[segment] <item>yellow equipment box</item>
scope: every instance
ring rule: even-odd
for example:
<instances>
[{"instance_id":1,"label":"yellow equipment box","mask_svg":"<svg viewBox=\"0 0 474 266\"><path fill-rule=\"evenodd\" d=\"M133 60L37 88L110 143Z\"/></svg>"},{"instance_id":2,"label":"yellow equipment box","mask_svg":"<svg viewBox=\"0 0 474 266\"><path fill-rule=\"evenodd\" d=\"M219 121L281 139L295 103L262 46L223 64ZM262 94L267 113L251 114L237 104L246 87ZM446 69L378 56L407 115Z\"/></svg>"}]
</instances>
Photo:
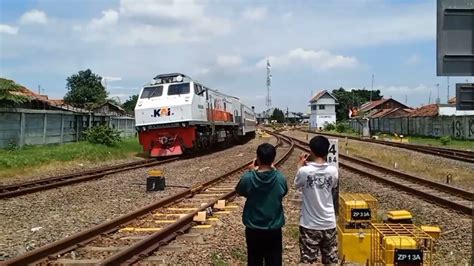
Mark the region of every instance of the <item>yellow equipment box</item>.
<instances>
[{"instance_id":1,"label":"yellow equipment box","mask_svg":"<svg viewBox=\"0 0 474 266\"><path fill-rule=\"evenodd\" d=\"M403 210L395 210L387 212L387 218L391 221L395 221L393 222L400 221L410 221L411 224L412 217L413 218L411 213L409 211Z\"/></svg>"},{"instance_id":2,"label":"yellow equipment box","mask_svg":"<svg viewBox=\"0 0 474 266\"><path fill-rule=\"evenodd\" d=\"M407 236L387 236L382 240L384 241L385 255L384 261L386 262L386 265L394 265L395 263L395 258L396 260L395 254L396 250L417 250L417 244L415 240L411 237Z\"/></svg>"},{"instance_id":3,"label":"yellow equipment box","mask_svg":"<svg viewBox=\"0 0 474 266\"><path fill-rule=\"evenodd\" d=\"M421 229L429 235L434 239L439 239L441 232L441 231L440 227L436 226L421 226Z\"/></svg>"},{"instance_id":4,"label":"yellow equipment box","mask_svg":"<svg viewBox=\"0 0 474 266\"><path fill-rule=\"evenodd\" d=\"M365 265L369 259L371 254L370 250L371 246L371 234L370 229L345 229L337 225L338 245L339 258L344 258L344 261L351 263L363 264Z\"/></svg>"},{"instance_id":5,"label":"yellow equipment box","mask_svg":"<svg viewBox=\"0 0 474 266\"><path fill-rule=\"evenodd\" d=\"M433 243L433 238L421 229L413 224L396 224L384 223L380 224L372 223L372 233L371 253L370 265L432 265Z\"/></svg>"},{"instance_id":6,"label":"yellow equipment box","mask_svg":"<svg viewBox=\"0 0 474 266\"><path fill-rule=\"evenodd\" d=\"M339 196L339 211L337 228L338 232L339 254L340 258L349 263L366 264L370 258L371 238L370 221L377 221L377 200L369 194L349 193L341 193Z\"/></svg>"},{"instance_id":7,"label":"yellow equipment box","mask_svg":"<svg viewBox=\"0 0 474 266\"><path fill-rule=\"evenodd\" d=\"M377 218L376 212L377 210L377 201L374 197L369 194L349 193L341 193L339 196L339 215L340 223L360 222L364 222L371 221L376 222Z\"/></svg>"}]
</instances>

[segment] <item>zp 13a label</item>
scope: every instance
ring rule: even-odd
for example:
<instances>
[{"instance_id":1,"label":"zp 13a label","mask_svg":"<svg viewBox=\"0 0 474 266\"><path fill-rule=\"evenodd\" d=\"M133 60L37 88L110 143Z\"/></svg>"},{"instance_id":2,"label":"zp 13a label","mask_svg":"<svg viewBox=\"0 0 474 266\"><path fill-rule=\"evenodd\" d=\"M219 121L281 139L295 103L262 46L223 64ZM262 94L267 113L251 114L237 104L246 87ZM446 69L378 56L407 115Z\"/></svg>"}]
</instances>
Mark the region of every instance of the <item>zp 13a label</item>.
<instances>
[{"instance_id":1,"label":"zp 13a label","mask_svg":"<svg viewBox=\"0 0 474 266\"><path fill-rule=\"evenodd\" d=\"M355 209L351 209L351 219L354 220L370 220L371 216L371 212L370 208L353 208Z\"/></svg>"},{"instance_id":2,"label":"zp 13a label","mask_svg":"<svg viewBox=\"0 0 474 266\"><path fill-rule=\"evenodd\" d=\"M422 250L416 249L395 249L395 254L394 261L395 265L402 265L406 266L411 265L409 266L422 265L423 263L423 254Z\"/></svg>"}]
</instances>

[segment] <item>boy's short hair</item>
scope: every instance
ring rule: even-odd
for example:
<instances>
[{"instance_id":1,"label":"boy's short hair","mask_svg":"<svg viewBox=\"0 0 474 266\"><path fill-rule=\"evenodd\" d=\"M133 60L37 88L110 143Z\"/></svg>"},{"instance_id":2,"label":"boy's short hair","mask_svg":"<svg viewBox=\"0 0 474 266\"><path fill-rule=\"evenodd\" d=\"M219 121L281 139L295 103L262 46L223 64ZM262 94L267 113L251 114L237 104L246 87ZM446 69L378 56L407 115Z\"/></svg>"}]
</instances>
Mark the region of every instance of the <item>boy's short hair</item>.
<instances>
[{"instance_id":1,"label":"boy's short hair","mask_svg":"<svg viewBox=\"0 0 474 266\"><path fill-rule=\"evenodd\" d=\"M259 145L257 149L257 157L261 165L271 165L273 162L276 156L276 150L274 146L268 143L264 143L260 145Z\"/></svg>"},{"instance_id":2,"label":"boy's short hair","mask_svg":"<svg viewBox=\"0 0 474 266\"><path fill-rule=\"evenodd\" d=\"M314 154L315 155L319 157L326 158L328 154L328 150L329 150L330 144L329 140L326 137L322 136L314 136L310 141L309 145L311 150Z\"/></svg>"}]
</instances>

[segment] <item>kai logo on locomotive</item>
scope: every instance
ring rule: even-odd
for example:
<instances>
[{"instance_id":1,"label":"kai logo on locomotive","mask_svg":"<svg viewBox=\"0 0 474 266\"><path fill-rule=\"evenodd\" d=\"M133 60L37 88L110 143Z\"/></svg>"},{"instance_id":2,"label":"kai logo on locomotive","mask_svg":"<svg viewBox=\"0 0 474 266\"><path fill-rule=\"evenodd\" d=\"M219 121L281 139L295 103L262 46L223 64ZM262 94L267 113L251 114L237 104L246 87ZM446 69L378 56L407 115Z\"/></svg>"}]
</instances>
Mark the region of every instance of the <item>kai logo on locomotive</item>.
<instances>
[{"instance_id":1,"label":"kai logo on locomotive","mask_svg":"<svg viewBox=\"0 0 474 266\"><path fill-rule=\"evenodd\" d=\"M154 109L153 111L153 113L152 117L161 117L170 116L172 115L171 110L171 108L167 107L165 107L163 108Z\"/></svg>"}]
</instances>

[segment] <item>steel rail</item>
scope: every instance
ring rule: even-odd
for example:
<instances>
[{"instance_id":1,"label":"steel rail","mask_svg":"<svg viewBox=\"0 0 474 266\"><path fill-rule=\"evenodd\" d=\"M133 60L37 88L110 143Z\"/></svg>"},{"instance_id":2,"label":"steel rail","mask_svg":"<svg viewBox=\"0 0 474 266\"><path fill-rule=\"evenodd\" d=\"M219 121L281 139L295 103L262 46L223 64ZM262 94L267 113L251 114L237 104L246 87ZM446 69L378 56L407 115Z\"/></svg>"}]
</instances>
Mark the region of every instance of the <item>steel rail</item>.
<instances>
[{"instance_id":1,"label":"steel rail","mask_svg":"<svg viewBox=\"0 0 474 266\"><path fill-rule=\"evenodd\" d=\"M175 194L143 207L130 213L121 216L109 221L73 235L38 248L24 254L1 263L1 265L18 265L37 264L43 262L48 259L54 259L59 255L73 250L84 245L101 235L113 232L118 230L120 226L128 224L135 220L148 214L157 209L169 206L186 198L189 198L228 177L245 169L253 161L248 161L243 165L222 175L202 184ZM174 235L189 229L189 226L181 226L177 225L172 227L168 226L164 228L170 232L174 230ZM166 240L171 241L174 237L171 233L165 237L155 235L159 232L151 234L162 242ZM136 251L125 255L120 255L120 258L125 258L130 259L130 254L137 252L137 247L131 247ZM293 148L293 144L288 152L281 158L287 159ZM141 253L148 251L151 252L150 248L142 250L144 244L140 244ZM281 137L277 137L278 142L276 146L282 146ZM178 220L182 224L184 219L190 217L186 216ZM284 161L280 158L279 163ZM289 141L285 135L285 139Z\"/></svg>"},{"instance_id":2,"label":"steel rail","mask_svg":"<svg viewBox=\"0 0 474 266\"><path fill-rule=\"evenodd\" d=\"M391 169L369 162L358 159L340 154L340 158L371 169L397 177L407 181L450 194L464 199L470 202L474 199L474 193L458 188L429 180ZM441 205L449 207L454 210L467 214L472 215L473 211L473 208L449 199L450 198L444 198L432 193L427 192L405 184L398 182L395 180L374 174L357 168L340 161L339 164L343 167L349 170L357 173L388 184L421 197L429 201L437 203ZM308 143L304 141L291 137L287 136L294 141L296 146L309 153Z\"/></svg>"},{"instance_id":3,"label":"steel rail","mask_svg":"<svg viewBox=\"0 0 474 266\"><path fill-rule=\"evenodd\" d=\"M181 233L190 228L193 221L193 217L199 212L213 207L218 200L228 200L236 196L236 191L233 190L216 199L212 200L197 210L179 219L175 222L167 226L161 230L125 249L115 254L100 263L103 265L130 265L138 261L149 254L151 252L164 245ZM292 144L286 153L274 164L278 166L287 160L294 148L293 142L284 136L276 136L279 140L282 138ZM210 184L208 183L207 187L209 187L216 183ZM229 173L226 177L233 175ZM223 177L218 180L224 179Z\"/></svg>"},{"instance_id":4,"label":"steel rail","mask_svg":"<svg viewBox=\"0 0 474 266\"><path fill-rule=\"evenodd\" d=\"M395 147L402 148L423 153L434 155L465 162L474 163L474 151L468 151L453 149L444 148L427 146L428 145L421 145L401 143L385 141L381 140L369 139L364 139L359 137L351 136L347 136L335 134L327 133L314 132L309 130L299 130L306 133L323 135L340 138L346 138L359 141L373 143Z\"/></svg>"},{"instance_id":5,"label":"steel rail","mask_svg":"<svg viewBox=\"0 0 474 266\"><path fill-rule=\"evenodd\" d=\"M68 185L87 181L100 178L107 175L139 168L155 166L178 160L180 158L172 158L164 160L150 160L127 163L96 169L70 174L24 182L22 183L13 184L0 187L0 199L4 199L50 189Z\"/></svg>"}]
</instances>

